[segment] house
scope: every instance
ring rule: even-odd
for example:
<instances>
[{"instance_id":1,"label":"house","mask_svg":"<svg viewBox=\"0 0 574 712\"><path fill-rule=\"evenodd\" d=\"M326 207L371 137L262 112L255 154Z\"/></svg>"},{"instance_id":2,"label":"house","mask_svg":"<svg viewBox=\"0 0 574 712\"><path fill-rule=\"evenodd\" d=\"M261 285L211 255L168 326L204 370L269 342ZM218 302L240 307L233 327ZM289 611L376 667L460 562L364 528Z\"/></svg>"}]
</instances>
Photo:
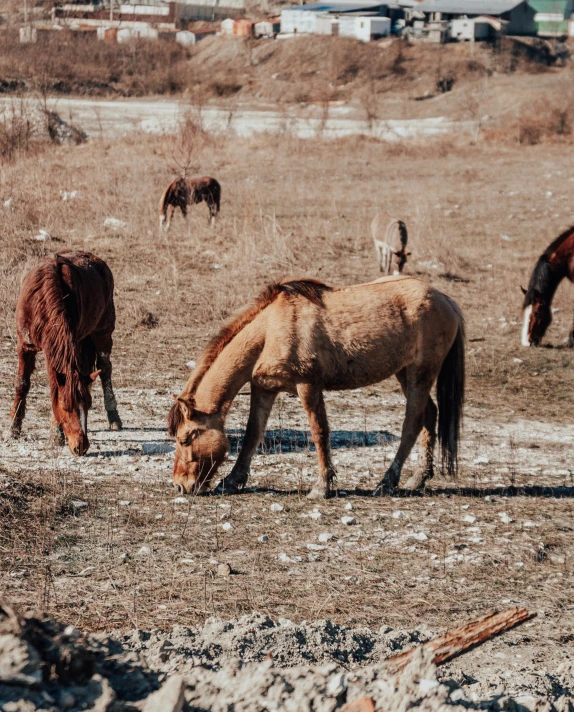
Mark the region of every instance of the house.
<instances>
[{"instance_id":1,"label":"house","mask_svg":"<svg viewBox=\"0 0 574 712\"><path fill-rule=\"evenodd\" d=\"M574 4L573 0L530 0L531 5L535 11L534 21L537 27L537 34L542 37L560 37L569 35L569 21L574 10Z\"/></svg>"},{"instance_id":2,"label":"house","mask_svg":"<svg viewBox=\"0 0 574 712\"><path fill-rule=\"evenodd\" d=\"M304 5L289 7L281 10L281 33L308 33L333 34L333 20L324 20L325 16L333 18L345 16L349 14L372 16L389 16L389 9L390 3L379 0L330 0L326 2L314 2Z\"/></svg>"},{"instance_id":3,"label":"house","mask_svg":"<svg viewBox=\"0 0 574 712\"><path fill-rule=\"evenodd\" d=\"M449 24L460 19L474 19L473 28L477 24L486 24L485 20L481 23L476 22L478 18L489 18L497 20L501 23L502 32L511 35L535 35L538 29L535 20L536 11L528 0L422 0L416 6L416 12L424 15L427 24L434 23L444 23L447 37L450 36Z\"/></svg>"},{"instance_id":4,"label":"house","mask_svg":"<svg viewBox=\"0 0 574 712\"><path fill-rule=\"evenodd\" d=\"M352 37L365 42L376 40L389 35L391 30L391 20L387 17L383 17L360 15L348 14L339 17L339 26L338 35Z\"/></svg>"}]
</instances>

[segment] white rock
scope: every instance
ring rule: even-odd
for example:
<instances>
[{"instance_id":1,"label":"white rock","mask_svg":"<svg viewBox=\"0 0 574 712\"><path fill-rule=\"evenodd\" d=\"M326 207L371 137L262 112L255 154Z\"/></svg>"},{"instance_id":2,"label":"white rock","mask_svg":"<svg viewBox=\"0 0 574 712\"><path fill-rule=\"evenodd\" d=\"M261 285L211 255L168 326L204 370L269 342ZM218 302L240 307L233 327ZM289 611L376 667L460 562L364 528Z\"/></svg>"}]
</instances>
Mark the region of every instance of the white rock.
<instances>
[{"instance_id":1,"label":"white rock","mask_svg":"<svg viewBox=\"0 0 574 712\"><path fill-rule=\"evenodd\" d=\"M191 360L187 362L186 365L188 368L193 369L196 367L196 361L192 360Z\"/></svg>"},{"instance_id":2,"label":"white rock","mask_svg":"<svg viewBox=\"0 0 574 712\"><path fill-rule=\"evenodd\" d=\"M498 515L501 520L502 523L508 524L512 522L513 522L513 520L508 513L504 512L499 512Z\"/></svg>"},{"instance_id":3,"label":"white rock","mask_svg":"<svg viewBox=\"0 0 574 712\"><path fill-rule=\"evenodd\" d=\"M70 503L71 508L75 510L87 508L88 507L88 503L84 501L78 500L72 500Z\"/></svg>"},{"instance_id":4,"label":"white rock","mask_svg":"<svg viewBox=\"0 0 574 712\"><path fill-rule=\"evenodd\" d=\"M354 517L350 516L344 516L341 518L341 522L346 525L354 525L358 522L357 521Z\"/></svg>"},{"instance_id":5,"label":"white rock","mask_svg":"<svg viewBox=\"0 0 574 712\"><path fill-rule=\"evenodd\" d=\"M112 229L122 229L127 227L127 223L121 220L111 217L109 217L104 220L104 227Z\"/></svg>"},{"instance_id":6,"label":"white rock","mask_svg":"<svg viewBox=\"0 0 574 712\"><path fill-rule=\"evenodd\" d=\"M40 229L38 234L34 236L33 240L40 241L46 241L51 239L51 236L49 232L43 229Z\"/></svg>"},{"instance_id":7,"label":"white rock","mask_svg":"<svg viewBox=\"0 0 574 712\"><path fill-rule=\"evenodd\" d=\"M314 520L319 520L322 516L321 512L315 510L309 514L309 517Z\"/></svg>"},{"instance_id":8,"label":"white rock","mask_svg":"<svg viewBox=\"0 0 574 712\"><path fill-rule=\"evenodd\" d=\"M284 508L281 504L275 503L273 503L270 507L270 511L275 512L281 512L285 509Z\"/></svg>"},{"instance_id":9,"label":"white rock","mask_svg":"<svg viewBox=\"0 0 574 712\"><path fill-rule=\"evenodd\" d=\"M539 525L532 521L528 520L523 523L523 527L527 528L538 527Z\"/></svg>"},{"instance_id":10,"label":"white rock","mask_svg":"<svg viewBox=\"0 0 574 712\"><path fill-rule=\"evenodd\" d=\"M428 679L424 678L419 681L419 689L422 694L425 694L439 685L439 681L432 679Z\"/></svg>"},{"instance_id":11,"label":"white rock","mask_svg":"<svg viewBox=\"0 0 574 712\"><path fill-rule=\"evenodd\" d=\"M60 191L59 193L62 200L63 201L75 200L79 197L79 193L77 189L72 191Z\"/></svg>"},{"instance_id":12,"label":"white rock","mask_svg":"<svg viewBox=\"0 0 574 712\"><path fill-rule=\"evenodd\" d=\"M268 542L269 538L268 535L265 534L260 536L259 535L258 540L259 542L264 543Z\"/></svg>"},{"instance_id":13,"label":"white rock","mask_svg":"<svg viewBox=\"0 0 574 712\"><path fill-rule=\"evenodd\" d=\"M350 512L354 508L352 503L350 502L348 502L344 507L345 510L349 510Z\"/></svg>"},{"instance_id":14,"label":"white rock","mask_svg":"<svg viewBox=\"0 0 574 712\"><path fill-rule=\"evenodd\" d=\"M392 517L396 519L403 519L407 516L404 511L398 510L397 510L392 513Z\"/></svg>"},{"instance_id":15,"label":"white rock","mask_svg":"<svg viewBox=\"0 0 574 712\"><path fill-rule=\"evenodd\" d=\"M428 536L423 532L414 532L407 534L406 538L418 540L416 541L424 541L428 540Z\"/></svg>"},{"instance_id":16,"label":"white rock","mask_svg":"<svg viewBox=\"0 0 574 712\"><path fill-rule=\"evenodd\" d=\"M339 697L345 690L347 686L345 674L341 673L337 673L330 678L327 686L326 691L329 696L333 698Z\"/></svg>"},{"instance_id":17,"label":"white rock","mask_svg":"<svg viewBox=\"0 0 574 712\"><path fill-rule=\"evenodd\" d=\"M118 503L119 506L129 506L131 505L131 501L129 500L122 500L118 501Z\"/></svg>"},{"instance_id":18,"label":"white rock","mask_svg":"<svg viewBox=\"0 0 574 712\"><path fill-rule=\"evenodd\" d=\"M489 458L485 456L479 456L473 461L475 465L476 464L488 464L489 462Z\"/></svg>"},{"instance_id":19,"label":"white rock","mask_svg":"<svg viewBox=\"0 0 574 712\"><path fill-rule=\"evenodd\" d=\"M318 538L319 542L324 543L328 542L334 538L334 534L325 532L320 534Z\"/></svg>"},{"instance_id":20,"label":"white rock","mask_svg":"<svg viewBox=\"0 0 574 712\"><path fill-rule=\"evenodd\" d=\"M188 502L187 498L182 496L179 496L175 498L171 501L175 504L187 504Z\"/></svg>"},{"instance_id":21,"label":"white rock","mask_svg":"<svg viewBox=\"0 0 574 712\"><path fill-rule=\"evenodd\" d=\"M327 548L326 546L312 543L307 543L307 548L311 551L319 551L324 550Z\"/></svg>"},{"instance_id":22,"label":"white rock","mask_svg":"<svg viewBox=\"0 0 574 712\"><path fill-rule=\"evenodd\" d=\"M476 517L473 516L469 514L466 514L462 519L464 522L471 523L471 524L475 522L476 522Z\"/></svg>"},{"instance_id":23,"label":"white rock","mask_svg":"<svg viewBox=\"0 0 574 712\"><path fill-rule=\"evenodd\" d=\"M231 523L230 522L226 522L222 524L221 527L224 531L229 531L233 529L233 527Z\"/></svg>"},{"instance_id":24,"label":"white rock","mask_svg":"<svg viewBox=\"0 0 574 712\"><path fill-rule=\"evenodd\" d=\"M140 556L148 556L152 553L150 547L144 545L138 550L137 555Z\"/></svg>"},{"instance_id":25,"label":"white rock","mask_svg":"<svg viewBox=\"0 0 574 712\"><path fill-rule=\"evenodd\" d=\"M13 198L10 198L5 201L4 200L3 207L6 209L10 209L12 206L13 202Z\"/></svg>"}]
</instances>

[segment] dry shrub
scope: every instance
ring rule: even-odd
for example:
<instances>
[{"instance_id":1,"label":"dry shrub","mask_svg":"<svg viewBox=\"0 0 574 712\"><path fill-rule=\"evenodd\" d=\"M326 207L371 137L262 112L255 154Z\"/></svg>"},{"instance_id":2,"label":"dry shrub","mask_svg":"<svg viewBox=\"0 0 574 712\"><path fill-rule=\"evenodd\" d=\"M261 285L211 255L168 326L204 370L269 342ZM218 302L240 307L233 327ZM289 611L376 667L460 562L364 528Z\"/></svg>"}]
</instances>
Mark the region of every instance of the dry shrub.
<instances>
[{"instance_id":1,"label":"dry shrub","mask_svg":"<svg viewBox=\"0 0 574 712\"><path fill-rule=\"evenodd\" d=\"M571 139L574 116L574 107L570 102L560 107L542 102L523 112L518 121L518 129L517 133L519 143L527 145L534 145L549 141L567 141Z\"/></svg>"},{"instance_id":2,"label":"dry shrub","mask_svg":"<svg viewBox=\"0 0 574 712\"><path fill-rule=\"evenodd\" d=\"M29 152L32 140L36 130L35 121L26 102L22 100L15 100L0 113L0 162L11 161L21 152Z\"/></svg>"}]
</instances>

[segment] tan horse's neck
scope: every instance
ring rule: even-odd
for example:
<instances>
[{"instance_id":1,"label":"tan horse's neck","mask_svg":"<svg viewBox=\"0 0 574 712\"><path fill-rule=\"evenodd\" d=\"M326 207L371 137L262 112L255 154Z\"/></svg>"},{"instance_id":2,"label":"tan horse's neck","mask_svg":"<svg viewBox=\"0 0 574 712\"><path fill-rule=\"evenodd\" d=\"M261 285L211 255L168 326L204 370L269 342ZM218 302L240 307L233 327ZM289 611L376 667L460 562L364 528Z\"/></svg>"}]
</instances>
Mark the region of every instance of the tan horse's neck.
<instances>
[{"instance_id":1,"label":"tan horse's neck","mask_svg":"<svg viewBox=\"0 0 574 712\"><path fill-rule=\"evenodd\" d=\"M260 325L260 319L256 319L243 328L225 347L207 371L195 389L194 398L194 404L196 409L202 412L212 414L221 413L225 419L230 406L239 391L251 378L253 367L263 348L264 342L264 330Z\"/></svg>"}]
</instances>

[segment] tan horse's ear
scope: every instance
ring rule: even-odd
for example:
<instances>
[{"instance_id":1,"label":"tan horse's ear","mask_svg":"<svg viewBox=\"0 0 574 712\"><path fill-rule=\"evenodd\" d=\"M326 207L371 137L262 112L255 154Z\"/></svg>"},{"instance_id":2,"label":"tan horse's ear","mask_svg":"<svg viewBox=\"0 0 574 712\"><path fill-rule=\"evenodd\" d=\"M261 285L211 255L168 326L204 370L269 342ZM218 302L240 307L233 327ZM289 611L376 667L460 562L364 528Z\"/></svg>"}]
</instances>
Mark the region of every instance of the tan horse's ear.
<instances>
[{"instance_id":1,"label":"tan horse's ear","mask_svg":"<svg viewBox=\"0 0 574 712\"><path fill-rule=\"evenodd\" d=\"M527 290L521 286L520 287L520 288L523 293L523 295L526 295L527 294Z\"/></svg>"},{"instance_id":2,"label":"tan horse's ear","mask_svg":"<svg viewBox=\"0 0 574 712\"><path fill-rule=\"evenodd\" d=\"M103 371L100 369L98 370L97 370L91 374L90 375L90 379L93 383L101 373Z\"/></svg>"},{"instance_id":3,"label":"tan horse's ear","mask_svg":"<svg viewBox=\"0 0 574 712\"><path fill-rule=\"evenodd\" d=\"M183 414L186 419L190 420L193 410L193 402L187 401L178 396L177 401Z\"/></svg>"}]
</instances>

